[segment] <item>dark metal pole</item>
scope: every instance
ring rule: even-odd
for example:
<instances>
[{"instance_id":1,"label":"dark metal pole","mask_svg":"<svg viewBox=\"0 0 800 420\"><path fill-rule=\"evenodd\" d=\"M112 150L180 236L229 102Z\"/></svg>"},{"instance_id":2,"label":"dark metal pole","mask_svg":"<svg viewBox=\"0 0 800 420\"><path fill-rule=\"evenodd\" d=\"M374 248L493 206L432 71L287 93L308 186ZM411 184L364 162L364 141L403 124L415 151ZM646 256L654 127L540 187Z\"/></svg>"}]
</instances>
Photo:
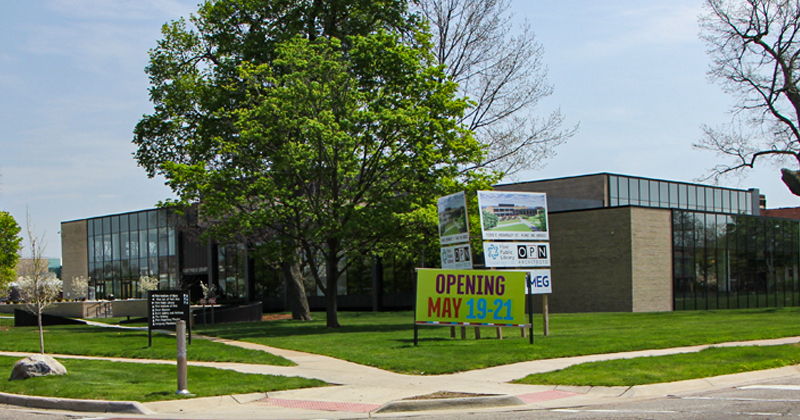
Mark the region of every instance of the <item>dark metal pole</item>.
<instances>
[{"instance_id":1,"label":"dark metal pole","mask_svg":"<svg viewBox=\"0 0 800 420\"><path fill-rule=\"evenodd\" d=\"M419 269L415 269L414 292L414 306L413 304L414 312L414 346L418 346L418 326L416 317L417 311L417 299L418 291L419 273Z\"/></svg>"}]
</instances>

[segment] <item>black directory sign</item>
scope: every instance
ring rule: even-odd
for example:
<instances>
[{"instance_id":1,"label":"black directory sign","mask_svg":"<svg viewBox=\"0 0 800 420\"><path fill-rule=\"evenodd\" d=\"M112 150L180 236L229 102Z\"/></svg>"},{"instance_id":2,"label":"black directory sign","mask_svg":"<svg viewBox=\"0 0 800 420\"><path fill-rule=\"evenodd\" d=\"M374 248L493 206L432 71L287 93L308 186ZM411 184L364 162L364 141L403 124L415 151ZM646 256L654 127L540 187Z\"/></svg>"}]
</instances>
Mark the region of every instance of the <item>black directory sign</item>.
<instances>
[{"instance_id":1,"label":"black directory sign","mask_svg":"<svg viewBox=\"0 0 800 420\"><path fill-rule=\"evenodd\" d=\"M148 291L148 327L150 339L148 340L152 346L152 329L174 329L179 321L183 319L186 323L191 343L191 322L190 295L188 291L176 290L170 291Z\"/></svg>"}]
</instances>

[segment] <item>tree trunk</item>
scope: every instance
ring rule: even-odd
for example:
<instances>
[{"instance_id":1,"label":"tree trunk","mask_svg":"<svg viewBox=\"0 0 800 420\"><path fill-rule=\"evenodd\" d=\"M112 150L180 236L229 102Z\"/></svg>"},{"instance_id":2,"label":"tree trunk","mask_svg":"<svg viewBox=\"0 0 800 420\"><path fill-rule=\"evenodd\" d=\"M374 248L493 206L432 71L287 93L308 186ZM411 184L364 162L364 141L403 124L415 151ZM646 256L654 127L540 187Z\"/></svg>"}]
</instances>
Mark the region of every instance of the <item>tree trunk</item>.
<instances>
[{"instance_id":1,"label":"tree trunk","mask_svg":"<svg viewBox=\"0 0 800 420\"><path fill-rule=\"evenodd\" d=\"M41 354L44 354L44 343L43 336L42 315L42 311L40 308L37 312L38 324L38 328L40 343L40 350Z\"/></svg>"},{"instance_id":2,"label":"tree trunk","mask_svg":"<svg viewBox=\"0 0 800 420\"><path fill-rule=\"evenodd\" d=\"M281 264L285 279L288 306L291 310L293 319L298 320L312 320L308 302L304 287L302 274L301 263L299 259L293 262L285 262Z\"/></svg>"},{"instance_id":3,"label":"tree trunk","mask_svg":"<svg viewBox=\"0 0 800 420\"><path fill-rule=\"evenodd\" d=\"M329 242L329 246L326 258L326 286L327 290L326 299L326 310L327 320L326 324L327 328L336 328L340 327L338 320L337 295L338 291L337 285L338 281L338 248Z\"/></svg>"}]
</instances>

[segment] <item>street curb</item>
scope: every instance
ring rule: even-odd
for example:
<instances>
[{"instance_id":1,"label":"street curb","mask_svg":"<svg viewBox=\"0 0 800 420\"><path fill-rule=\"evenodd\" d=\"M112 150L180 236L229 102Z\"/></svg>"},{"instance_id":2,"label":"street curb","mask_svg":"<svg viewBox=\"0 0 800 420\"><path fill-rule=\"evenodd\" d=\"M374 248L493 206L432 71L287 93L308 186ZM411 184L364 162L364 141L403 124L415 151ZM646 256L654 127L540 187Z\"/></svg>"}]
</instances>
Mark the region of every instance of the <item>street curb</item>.
<instances>
[{"instance_id":1,"label":"street curb","mask_svg":"<svg viewBox=\"0 0 800 420\"><path fill-rule=\"evenodd\" d=\"M474 408L490 408L514 406L527 405L522 400L515 396L503 395L496 396L476 397L423 400L411 400L393 401L386 404L371 413L390 413L419 411L452 410Z\"/></svg>"},{"instance_id":2,"label":"street curb","mask_svg":"<svg viewBox=\"0 0 800 420\"><path fill-rule=\"evenodd\" d=\"M31 408L51 409L84 412L120 413L149 415L155 413L145 407L142 403L133 401L113 401L70 399L21 395L4 393L0 393L0 403Z\"/></svg>"}]
</instances>

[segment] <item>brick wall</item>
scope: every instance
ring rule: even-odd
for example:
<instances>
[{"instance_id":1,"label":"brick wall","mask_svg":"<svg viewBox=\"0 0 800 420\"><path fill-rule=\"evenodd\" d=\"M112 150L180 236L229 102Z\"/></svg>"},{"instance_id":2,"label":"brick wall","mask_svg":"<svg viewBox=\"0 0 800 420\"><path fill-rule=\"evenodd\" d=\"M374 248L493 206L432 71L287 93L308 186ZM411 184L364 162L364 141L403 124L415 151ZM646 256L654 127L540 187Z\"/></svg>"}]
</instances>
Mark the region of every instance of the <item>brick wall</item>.
<instances>
[{"instance_id":1,"label":"brick wall","mask_svg":"<svg viewBox=\"0 0 800 420\"><path fill-rule=\"evenodd\" d=\"M672 311L672 252L671 211L663 209L637 208L631 207L632 277L633 312Z\"/></svg>"},{"instance_id":2,"label":"brick wall","mask_svg":"<svg viewBox=\"0 0 800 420\"><path fill-rule=\"evenodd\" d=\"M62 255L62 276L64 296L72 295L72 278L81 276L88 277L88 255L87 224L86 220L81 220L70 222L62 222L61 227Z\"/></svg>"}]
</instances>

